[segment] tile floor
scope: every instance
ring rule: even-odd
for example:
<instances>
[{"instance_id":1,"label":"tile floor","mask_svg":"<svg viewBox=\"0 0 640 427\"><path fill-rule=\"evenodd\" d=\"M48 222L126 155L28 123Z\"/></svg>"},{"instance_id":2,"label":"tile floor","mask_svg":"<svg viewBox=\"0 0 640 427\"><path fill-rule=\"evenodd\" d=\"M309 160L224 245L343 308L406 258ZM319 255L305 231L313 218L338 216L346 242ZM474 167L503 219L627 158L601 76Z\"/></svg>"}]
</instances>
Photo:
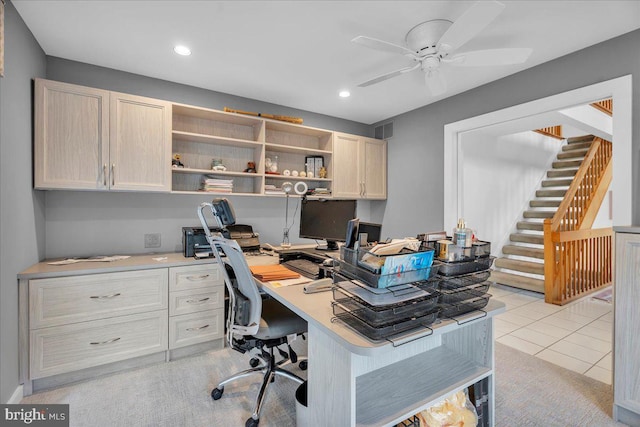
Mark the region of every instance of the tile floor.
<instances>
[{"instance_id":1,"label":"tile floor","mask_svg":"<svg viewBox=\"0 0 640 427\"><path fill-rule=\"evenodd\" d=\"M505 303L507 311L494 319L496 341L560 366L574 371L608 384L612 384L612 363L613 303L595 299L590 295L561 307L545 303L543 295L497 284L491 286L489 293L496 299Z\"/></svg>"}]
</instances>

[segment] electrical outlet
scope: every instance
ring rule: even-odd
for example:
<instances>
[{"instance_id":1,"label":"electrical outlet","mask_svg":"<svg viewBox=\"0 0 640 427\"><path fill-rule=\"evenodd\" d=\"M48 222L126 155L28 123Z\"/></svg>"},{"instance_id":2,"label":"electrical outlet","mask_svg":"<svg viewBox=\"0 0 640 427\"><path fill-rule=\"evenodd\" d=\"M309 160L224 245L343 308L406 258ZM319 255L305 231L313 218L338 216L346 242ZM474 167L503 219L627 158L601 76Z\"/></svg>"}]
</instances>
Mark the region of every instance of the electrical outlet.
<instances>
[{"instance_id":1,"label":"electrical outlet","mask_svg":"<svg viewBox=\"0 0 640 427\"><path fill-rule=\"evenodd\" d=\"M144 237L144 247L147 248L157 248L161 247L161 234L159 233L155 233L153 234L145 234Z\"/></svg>"}]
</instances>

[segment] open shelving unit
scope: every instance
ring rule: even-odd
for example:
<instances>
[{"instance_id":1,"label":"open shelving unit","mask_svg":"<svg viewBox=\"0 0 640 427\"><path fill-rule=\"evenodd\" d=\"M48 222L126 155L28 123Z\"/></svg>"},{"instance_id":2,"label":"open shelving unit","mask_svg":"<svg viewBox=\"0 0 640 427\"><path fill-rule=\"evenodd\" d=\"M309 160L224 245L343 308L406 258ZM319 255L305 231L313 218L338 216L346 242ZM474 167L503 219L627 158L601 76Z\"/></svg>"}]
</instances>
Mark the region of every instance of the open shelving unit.
<instances>
[{"instance_id":1,"label":"open shelving unit","mask_svg":"<svg viewBox=\"0 0 640 427\"><path fill-rule=\"evenodd\" d=\"M172 154L179 154L184 167L172 168L172 194L203 194L203 180L207 178L233 179L233 195L274 195L265 193L265 185L273 185L279 188L286 181L305 181L310 189L318 187L331 189L332 181L333 132L294 124L179 104L173 104ZM284 170L308 173L306 162L307 156L322 157L327 174L326 178L283 175ZM226 171L212 171L213 159L220 160ZM276 174L267 171L267 159L278 164ZM255 164L256 173L245 172L250 161Z\"/></svg>"}]
</instances>

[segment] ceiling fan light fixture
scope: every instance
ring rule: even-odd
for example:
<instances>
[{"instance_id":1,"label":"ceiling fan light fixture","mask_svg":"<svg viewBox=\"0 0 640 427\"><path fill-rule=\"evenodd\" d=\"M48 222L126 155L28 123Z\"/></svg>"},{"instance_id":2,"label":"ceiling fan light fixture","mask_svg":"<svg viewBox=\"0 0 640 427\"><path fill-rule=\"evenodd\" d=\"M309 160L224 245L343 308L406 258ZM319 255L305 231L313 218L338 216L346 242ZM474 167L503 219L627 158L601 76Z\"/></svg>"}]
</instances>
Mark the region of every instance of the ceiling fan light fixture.
<instances>
[{"instance_id":1,"label":"ceiling fan light fixture","mask_svg":"<svg viewBox=\"0 0 640 427\"><path fill-rule=\"evenodd\" d=\"M183 56L187 56L191 55L191 51L187 46L181 45L175 45L173 49L176 54Z\"/></svg>"}]
</instances>

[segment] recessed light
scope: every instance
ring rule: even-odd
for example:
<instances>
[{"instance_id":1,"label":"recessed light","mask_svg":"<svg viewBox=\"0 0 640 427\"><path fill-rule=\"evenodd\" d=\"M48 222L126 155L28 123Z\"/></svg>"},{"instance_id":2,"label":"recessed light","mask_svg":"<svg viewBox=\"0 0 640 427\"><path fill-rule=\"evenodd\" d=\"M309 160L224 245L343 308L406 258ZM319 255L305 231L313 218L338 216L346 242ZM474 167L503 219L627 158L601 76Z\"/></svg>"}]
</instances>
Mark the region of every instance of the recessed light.
<instances>
[{"instance_id":1,"label":"recessed light","mask_svg":"<svg viewBox=\"0 0 640 427\"><path fill-rule=\"evenodd\" d=\"M350 96L350 92L346 90L343 90L339 92L339 96L343 98L346 98Z\"/></svg>"},{"instance_id":2,"label":"recessed light","mask_svg":"<svg viewBox=\"0 0 640 427\"><path fill-rule=\"evenodd\" d=\"M191 50L187 47L182 45L178 45L173 48L174 52L180 55L185 56L191 55Z\"/></svg>"}]
</instances>

